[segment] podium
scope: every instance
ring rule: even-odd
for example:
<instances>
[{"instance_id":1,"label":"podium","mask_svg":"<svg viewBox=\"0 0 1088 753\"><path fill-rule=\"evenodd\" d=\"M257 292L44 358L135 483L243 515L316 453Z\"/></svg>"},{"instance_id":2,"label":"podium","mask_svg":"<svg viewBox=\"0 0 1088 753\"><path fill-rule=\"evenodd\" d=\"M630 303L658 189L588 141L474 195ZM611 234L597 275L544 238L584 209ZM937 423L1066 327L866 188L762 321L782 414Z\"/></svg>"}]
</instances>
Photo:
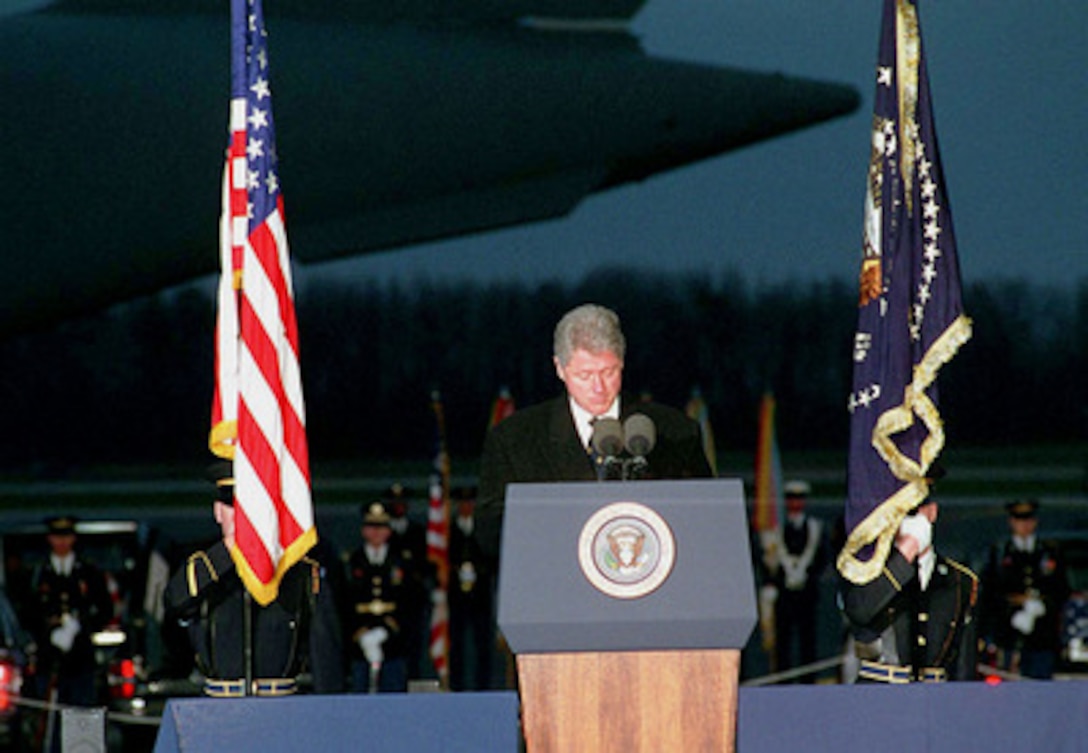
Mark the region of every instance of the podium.
<instances>
[{"instance_id":1,"label":"podium","mask_svg":"<svg viewBox=\"0 0 1088 753\"><path fill-rule=\"evenodd\" d=\"M758 619L742 482L734 479L708 480L510 484L507 493L500 562L498 622L517 660L523 731L528 753L587 751L735 750L739 655Z\"/></svg>"}]
</instances>

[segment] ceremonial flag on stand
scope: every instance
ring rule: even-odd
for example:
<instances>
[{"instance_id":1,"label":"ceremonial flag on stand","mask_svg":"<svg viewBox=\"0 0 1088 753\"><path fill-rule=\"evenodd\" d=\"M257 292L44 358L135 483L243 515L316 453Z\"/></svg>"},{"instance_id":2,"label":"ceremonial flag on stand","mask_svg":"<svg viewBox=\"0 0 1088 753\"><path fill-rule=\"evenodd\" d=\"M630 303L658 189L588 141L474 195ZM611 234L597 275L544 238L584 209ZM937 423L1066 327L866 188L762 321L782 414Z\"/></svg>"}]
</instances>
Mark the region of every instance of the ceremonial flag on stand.
<instances>
[{"instance_id":1,"label":"ceremonial flag on stand","mask_svg":"<svg viewBox=\"0 0 1088 753\"><path fill-rule=\"evenodd\" d=\"M435 419L435 454L429 489L429 502L427 532L427 558L435 567L435 584L432 594L432 610L430 630L429 653L442 687L448 686L449 664L449 618L447 593L449 575L450 464L446 446L443 405L438 391L432 395L432 407Z\"/></svg>"},{"instance_id":2,"label":"ceremonial flag on stand","mask_svg":"<svg viewBox=\"0 0 1088 753\"><path fill-rule=\"evenodd\" d=\"M780 455L775 432L775 416L776 404L772 393L766 393L762 396L759 413L757 445L755 458L752 527L758 533L772 532L778 529L784 518L784 505L783 476Z\"/></svg>"},{"instance_id":3,"label":"ceremonial flag on stand","mask_svg":"<svg viewBox=\"0 0 1088 753\"><path fill-rule=\"evenodd\" d=\"M508 388L502 387L492 406L488 426L489 429L514 413L515 407L515 402Z\"/></svg>"},{"instance_id":4,"label":"ceremonial flag on stand","mask_svg":"<svg viewBox=\"0 0 1088 753\"><path fill-rule=\"evenodd\" d=\"M845 520L847 539L837 563L839 571L851 582L863 584L878 576L904 516L929 494L924 475L943 449L945 438L938 406L936 380L939 371L971 337L971 323L962 310L960 274L950 209L940 160L917 7L915 0L885 0L876 80L871 157L866 198L858 323L853 352L854 366L852 391L848 403L851 424Z\"/></svg>"},{"instance_id":5,"label":"ceremonial flag on stand","mask_svg":"<svg viewBox=\"0 0 1088 753\"><path fill-rule=\"evenodd\" d=\"M717 459L714 436L709 416L709 409L701 394L700 388L695 387L685 409L686 415L696 421L700 427L703 449L713 476L717 476Z\"/></svg>"},{"instance_id":6,"label":"ceremonial flag on stand","mask_svg":"<svg viewBox=\"0 0 1088 753\"><path fill-rule=\"evenodd\" d=\"M209 444L215 455L234 461L236 546L232 553L242 581L257 602L264 606L275 600L282 575L316 543L296 324L282 196L278 180L266 35L260 0L232 0L232 73L229 146L223 181L223 207L220 226L221 262L216 333L216 379Z\"/></svg>"},{"instance_id":7,"label":"ceremonial flag on stand","mask_svg":"<svg viewBox=\"0 0 1088 753\"><path fill-rule=\"evenodd\" d=\"M757 443L755 458L753 506L751 524L757 535L766 580L760 588L758 606L762 646L768 653L772 668L776 669L776 654L775 603L778 595L769 576L778 570L782 544L781 527L784 520L784 486L781 459L777 442L775 426L776 401L769 391L762 396L759 411Z\"/></svg>"}]
</instances>

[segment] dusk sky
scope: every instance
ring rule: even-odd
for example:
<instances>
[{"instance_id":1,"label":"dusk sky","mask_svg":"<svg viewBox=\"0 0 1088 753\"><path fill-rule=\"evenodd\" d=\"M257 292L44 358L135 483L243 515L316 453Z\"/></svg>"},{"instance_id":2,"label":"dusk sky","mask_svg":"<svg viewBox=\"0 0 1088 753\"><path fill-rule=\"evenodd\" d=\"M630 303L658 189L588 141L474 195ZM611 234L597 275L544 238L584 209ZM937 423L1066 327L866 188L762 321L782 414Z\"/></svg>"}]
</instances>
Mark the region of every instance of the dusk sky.
<instances>
[{"instance_id":1,"label":"dusk sky","mask_svg":"<svg viewBox=\"0 0 1088 753\"><path fill-rule=\"evenodd\" d=\"M649 55L848 83L858 88L863 105L852 115L585 200L572 215L556 220L327 265L325 269L411 283L427 273L433 280L575 280L598 266L623 264L642 269L686 269L711 274L733 269L755 284L854 277L859 262L864 184L882 3L877 0L823 0L815 4L781 0L650 0L631 25ZM1067 287L1088 274L1084 234L1088 219L1088 152L1081 144L1088 118L1088 77L1082 75L1088 41L1088 5L1079 0L969 2L964 0L921 1L920 14L943 163L954 218L964 282L1012 278Z\"/></svg>"}]
</instances>

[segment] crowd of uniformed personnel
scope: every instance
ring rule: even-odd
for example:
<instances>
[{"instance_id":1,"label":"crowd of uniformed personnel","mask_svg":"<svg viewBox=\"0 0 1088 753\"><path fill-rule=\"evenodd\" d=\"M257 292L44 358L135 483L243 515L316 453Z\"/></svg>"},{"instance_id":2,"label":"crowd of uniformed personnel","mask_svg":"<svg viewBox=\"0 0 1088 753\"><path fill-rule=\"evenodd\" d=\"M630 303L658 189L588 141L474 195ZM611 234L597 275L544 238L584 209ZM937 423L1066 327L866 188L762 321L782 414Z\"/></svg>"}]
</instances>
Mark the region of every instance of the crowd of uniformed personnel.
<instances>
[{"instance_id":1,"label":"crowd of uniformed personnel","mask_svg":"<svg viewBox=\"0 0 1088 753\"><path fill-rule=\"evenodd\" d=\"M408 514L409 495L401 484L393 485L382 498L360 504L359 546L340 555L322 540L286 573L274 602L259 608L248 598L228 553L233 541L230 464L219 464L215 473L220 492L213 509L225 537L207 549L194 552L174 574L165 592L166 624L179 623L187 632L197 668L205 679L204 693L215 696L282 695L298 692L300 676L311 683L301 689L319 693L352 693L405 692L411 680L440 680L428 652L432 592L435 587L434 568L428 561L425 528ZM452 690L483 690L491 688L490 666L494 647L491 578L472 536L475 489L455 489L456 514L451 521L450 569L453 574L448 590L451 672L447 682ZM242 666L245 655L256 657L249 667ZM246 649L247 619L252 650Z\"/></svg>"},{"instance_id":2,"label":"crowd of uniformed personnel","mask_svg":"<svg viewBox=\"0 0 1088 753\"><path fill-rule=\"evenodd\" d=\"M410 496L400 484L360 506L359 545L352 551L336 552L323 540L284 576L276 601L264 608L249 604L228 551L233 543L233 494L228 466L218 474L214 513L224 538L192 555L176 570L166 591L166 623L181 625L209 696L282 695L298 692L404 692L412 680L438 679L427 649L434 572L427 560L425 526L409 514ZM850 660L843 681L899 683L981 679L986 668L1040 680L1053 676L1061 650L1060 615L1070 590L1061 548L1037 536L1039 502L1019 499L1006 504L1010 537L993 545L980 574L941 554L935 545L939 504L934 493L905 519L880 576L864 586L842 582L836 597L849 629ZM49 665L30 692L63 704L94 705L87 635L113 613L101 571L76 556L74 518L60 517L49 520L48 537L52 552L32 578L33 609L25 621L36 637L39 661ZM484 557L475 536L475 489L455 489L449 529L449 690L480 690L513 687L495 622L493 562ZM776 589L777 671L812 662L813 591L836 543L804 510L808 484L790 484L789 512L776 556L771 557L761 541L756 573L760 585ZM249 649L243 644L247 629L252 637Z\"/></svg>"}]
</instances>

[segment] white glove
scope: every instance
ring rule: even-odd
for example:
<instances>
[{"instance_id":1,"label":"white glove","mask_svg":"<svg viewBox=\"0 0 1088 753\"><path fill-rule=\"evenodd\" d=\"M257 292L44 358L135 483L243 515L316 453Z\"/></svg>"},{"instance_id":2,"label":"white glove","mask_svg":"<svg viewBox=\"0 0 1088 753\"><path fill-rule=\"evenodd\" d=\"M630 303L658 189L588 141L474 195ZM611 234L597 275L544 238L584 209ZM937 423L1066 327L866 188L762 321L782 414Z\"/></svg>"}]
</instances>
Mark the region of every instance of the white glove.
<instances>
[{"instance_id":1,"label":"white glove","mask_svg":"<svg viewBox=\"0 0 1088 753\"><path fill-rule=\"evenodd\" d=\"M1024 608L1014 613L1010 621L1012 626L1018 631L1027 636L1033 632L1035 617L1028 613Z\"/></svg>"},{"instance_id":2,"label":"white glove","mask_svg":"<svg viewBox=\"0 0 1088 753\"><path fill-rule=\"evenodd\" d=\"M1034 629L1036 619L1046 613L1046 607L1039 598L1032 596L1025 601L1021 609L1014 613L1010 621L1012 626L1018 631L1024 635L1028 635L1032 633Z\"/></svg>"},{"instance_id":3,"label":"white glove","mask_svg":"<svg viewBox=\"0 0 1088 753\"><path fill-rule=\"evenodd\" d=\"M782 559L782 563L784 578L784 584L787 590L795 591L803 589L806 579L806 572L807 568L796 558L785 556Z\"/></svg>"},{"instance_id":4,"label":"white glove","mask_svg":"<svg viewBox=\"0 0 1088 753\"><path fill-rule=\"evenodd\" d=\"M63 653L67 653L72 647L75 637L80 631L81 626L78 620L70 614L63 614L61 625L53 629L50 637L51 643Z\"/></svg>"},{"instance_id":5,"label":"white glove","mask_svg":"<svg viewBox=\"0 0 1088 753\"><path fill-rule=\"evenodd\" d=\"M918 542L918 553L920 554L926 550L932 544L932 524L924 515L918 514L906 516L901 523L899 530L899 534L913 538Z\"/></svg>"},{"instance_id":6,"label":"white glove","mask_svg":"<svg viewBox=\"0 0 1088 753\"><path fill-rule=\"evenodd\" d=\"M380 664L384 658L383 645L388 637L388 631L383 626L366 631L359 639L359 644L368 662L372 664Z\"/></svg>"}]
</instances>

